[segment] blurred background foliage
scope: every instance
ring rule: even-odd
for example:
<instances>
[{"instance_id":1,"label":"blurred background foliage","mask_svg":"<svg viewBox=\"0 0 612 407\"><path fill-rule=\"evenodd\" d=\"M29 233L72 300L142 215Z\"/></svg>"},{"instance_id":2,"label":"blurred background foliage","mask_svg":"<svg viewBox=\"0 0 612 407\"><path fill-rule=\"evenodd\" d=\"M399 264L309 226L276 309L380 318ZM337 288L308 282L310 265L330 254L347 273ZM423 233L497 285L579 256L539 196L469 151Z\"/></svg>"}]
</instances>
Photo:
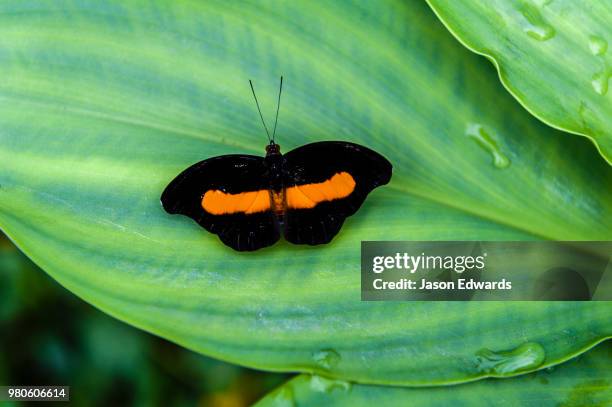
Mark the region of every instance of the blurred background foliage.
<instances>
[{"instance_id":1,"label":"blurred background foliage","mask_svg":"<svg viewBox=\"0 0 612 407\"><path fill-rule=\"evenodd\" d=\"M39 269L0 232L0 385L71 385L71 405L128 406L207 406L236 407L249 405L286 380L290 376L254 371L205 357L113 319L72 294Z\"/></svg>"}]
</instances>

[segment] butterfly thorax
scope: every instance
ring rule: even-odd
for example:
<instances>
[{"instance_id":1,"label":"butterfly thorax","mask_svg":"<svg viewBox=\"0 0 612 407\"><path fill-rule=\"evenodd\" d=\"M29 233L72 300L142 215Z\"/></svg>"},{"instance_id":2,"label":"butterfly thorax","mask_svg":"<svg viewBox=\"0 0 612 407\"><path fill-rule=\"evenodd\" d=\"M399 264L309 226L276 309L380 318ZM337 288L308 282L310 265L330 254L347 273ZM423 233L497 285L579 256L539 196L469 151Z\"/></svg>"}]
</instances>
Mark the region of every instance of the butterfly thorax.
<instances>
[{"instance_id":1,"label":"butterfly thorax","mask_svg":"<svg viewBox=\"0 0 612 407\"><path fill-rule=\"evenodd\" d=\"M270 197L272 206L275 212L279 217L283 215L286 206L284 190L283 169L283 157L280 151L280 146L272 142L266 147L265 165L267 169L267 174L269 183Z\"/></svg>"},{"instance_id":2,"label":"butterfly thorax","mask_svg":"<svg viewBox=\"0 0 612 407\"><path fill-rule=\"evenodd\" d=\"M283 164L284 160L282 155L280 152L280 146L272 143L266 146L266 155L264 160L264 164L266 169L266 174L269 184L269 189L276 191L280 191L284 188L283 181Z\"/></svg>"}]
</instances>

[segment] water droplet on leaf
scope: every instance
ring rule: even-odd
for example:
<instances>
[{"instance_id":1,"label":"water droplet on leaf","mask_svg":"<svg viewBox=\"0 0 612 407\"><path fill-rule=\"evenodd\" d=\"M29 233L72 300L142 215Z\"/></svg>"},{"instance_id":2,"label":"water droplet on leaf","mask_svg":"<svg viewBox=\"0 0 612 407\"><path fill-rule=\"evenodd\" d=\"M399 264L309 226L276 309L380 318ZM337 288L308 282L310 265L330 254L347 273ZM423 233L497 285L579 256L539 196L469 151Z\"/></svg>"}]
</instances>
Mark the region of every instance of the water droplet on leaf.
<instances>
[{"instance_id":1,"label":"water droplet on leaf","mask_svg":"<svg viewBox=\"0 0 612 407\"><path fill-rule=\"evenodd\" d=\"M589 38L589 48L592 54L595 55L599 56L605 54L607 50L608 45L607 41L600 37L593 35L592 34Z\"/></svg>"},{"instance_id":2,"label":"water droplet on leaf","mask_svg":"<svg viewBox=\"0 0 612 407\"><path fill-rule=\"evenodd\" d=\"M546 21L536 7L530 4L524 4L521 8L521 13L525 19L523 27L523 31L529 36L540 41L545 41L551 39L555 34L554 28L549 24Z\"/></svg>"},{"instance_id":3,"label":"water droplet on leaf","mask_svg":"<svg viewBox=\"0 0 612 407\"><path fill-rule=\"evenodd\" d=\"M350 382L339 380L329 379L316 375L312 375L310 382L310 388L315 391L320 392L329 393L336 389L346 391L350 390L351 386Z\"/></svg>"},{"instance_id":4,"label":"water droplet on leaf","mask_svg":"<svg viewBox=\"0 0 612 407\"><path fill-rule=\"evenodd\" d=\"M608 88L608 83L611 75L611 71L606 65L602 70L598 72L593 75L591 83L593 88L595 92L601 95L606 95Z\"/></svg>"},{"instance_id":5,"label":"water droplet on leaf","mask_svg":"<svg viewBox=\"0 0 612 407\"><path fill-rule=\"evenodd\" d=\"M335 350L331 349L324 349L314 353L313 358L317 365L327 370L328 370L336 366L339 362L341 358L339 354Z\"/></svg>"},{"instance_id":6,"label":"water droplet on leaf","mask_svg":"<svg viewBox=\"0 0 612 407\"><path fill-rule=\"evenodd\" d=\"M501 151L497 143L491 135L486 130L481 124L471 123L467 126L465 134L477 142L481 147L492 155L494 166L498 168L505 168L510 165L510 161Z\"/></svg>"},{"instance_id":7,"label":"water droplet on leaf","mask_svg":"<svg viewBox=\"0 0 612 407\"><path fill-rule=\"evenodd\" d=\"M513 350L496 352L488 349L482 349L476 353L476 367L478 371L497 376L502 376L509 375L536 368L544 362L545 356L545 352L543 348L540 344L533 342L529 342L520 346Z\"/></svg>"}]
</instances>

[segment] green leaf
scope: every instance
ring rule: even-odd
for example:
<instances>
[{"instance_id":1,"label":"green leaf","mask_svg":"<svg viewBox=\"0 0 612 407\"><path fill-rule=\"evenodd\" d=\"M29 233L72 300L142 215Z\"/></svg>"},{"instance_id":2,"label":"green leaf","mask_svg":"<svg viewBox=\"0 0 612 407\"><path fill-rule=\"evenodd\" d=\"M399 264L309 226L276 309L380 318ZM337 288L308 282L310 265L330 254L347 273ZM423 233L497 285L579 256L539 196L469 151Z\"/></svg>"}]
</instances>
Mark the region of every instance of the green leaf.
<instances>
[{"instance_id":1,"label":"green leaf","mask_svg":"<svg viewBox=\"0 0 612 407\"><path fill-rule=\"evenodd\" d=\"M608 2L596 1L587 3L568 0L508 0L481 1L427 0L437 15L458 40L471 50L490 59L498 70L501 81L511 94L530 112L544 122L556 128L587 137L592 140L608 163L612 163L612 92L608 92L608 84L612 71L612 50L608 49L608 42L612 40L612 8Z\"/></svg>"},{"instance_id":2,"label":"green leaf","mask_svg":"<svg viewBox=\"0 0 612 407\"><path fill-rule=\"evenodd\" d=\"M360 240L526 240L542 238L568 240L609 240L612 236L612 172L585 138L566 138L525 113L500 86L490 65L455 42L425 4L394 1L355 3L341 1L324 3L157 1L36 0L0 4L0 227L40 266L71 291L115 317L207 355L260 369L315 372L362 382L420 384L459 382L502 373L484 369L477 359L484 350L503 352L527 346L527 356L514 374L558 363L612 334L611 302L552 303L365 303L360 301ZM232 153L262 153L266 142L246 79L253 78L266 117L273 117L279 74L286 75L277 138L285 151L311 141L338 139L362 143L386 155L395 166L391 184L373 192L357 215L349 219L330 246L304 247L284 243L253 253L235 253L187 218L167 215L158 202L164 186L187 165L214 155Z\"/></svg>"},{"instance_id":3,"label":"green leaf","mask_svg":"<svg viewBox=\"0 0 612 407\"><path fill-rule=\"evenodd\" d=\"M612 400L612 342L608 341L583 355L552 370L543 370L532 374L509 380L500 380L492 379L455 386L422 389L363 385L353 385L349 383L317 376L301 375L293 379L269 394L257 403L255 407L276 406L334 406L369 407L373 405L386 406L410 405L415 407L424 406L430 407L454 405L477 406L503 405L528 407L557 406L605 406Z\"/></svg>"}]
</instances>

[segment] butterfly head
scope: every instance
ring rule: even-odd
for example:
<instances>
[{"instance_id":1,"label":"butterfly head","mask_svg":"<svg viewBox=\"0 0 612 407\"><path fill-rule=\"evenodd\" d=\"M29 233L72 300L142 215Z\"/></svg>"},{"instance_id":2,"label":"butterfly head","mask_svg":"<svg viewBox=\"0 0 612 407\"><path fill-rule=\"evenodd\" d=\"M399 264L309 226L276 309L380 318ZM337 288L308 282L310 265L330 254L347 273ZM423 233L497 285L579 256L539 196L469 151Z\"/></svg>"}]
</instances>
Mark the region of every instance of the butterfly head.
<instances>
[{"instance_id":1,"label":"butterfly head","mask_svg":"<svg viewBox=\"0 0 612 407\"><path fill-rule=\"evenodd\" d=\"M280 155L281 153L280 149L280 145L277 144L272 141L266 146L266 157L268 157L274 155Z\"/></svg>"}]
</instances>

